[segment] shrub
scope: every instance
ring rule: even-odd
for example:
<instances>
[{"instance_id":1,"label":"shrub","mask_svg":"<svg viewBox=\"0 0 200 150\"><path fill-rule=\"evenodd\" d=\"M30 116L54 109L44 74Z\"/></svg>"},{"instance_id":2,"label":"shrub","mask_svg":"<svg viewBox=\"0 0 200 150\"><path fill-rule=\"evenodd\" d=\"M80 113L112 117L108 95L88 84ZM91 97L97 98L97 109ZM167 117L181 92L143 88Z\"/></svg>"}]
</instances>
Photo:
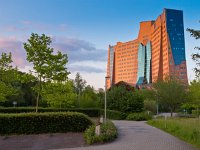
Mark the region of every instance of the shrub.
<instances>
[{"instance_id":1,"label":"shrub","mask_svg":"<svg viewBox=\"0 0 200 150\"><path fill-rule=\"evenodd\" d=\"M88 144L98 143L102 143L114 140L117 136L117 129L114 124L114 123L110 122L112 121L107 121L107 122L100 125L100 132L101 132L99 136L95 134L95 125L93 125L85 131L84 136L85 139Z\"/></svg>"},{"instance_id":2,"label":"shrub","mask_svg":"<svg viewBox=\"0 0 200 150\"><path fill-rule=\"evenodd\" d=\"M82 132L92 124L91 120L85 115L80 113L70 112L55 112L53 113L30 113L10 114L0 114L0 134L4 135L5 134L30 134L49 133L53 133L74 132Z\"/></svg>"},{"instance_id":3,"label":"shrub","mask_svg":"<svg viewBox=\"0 0 200 150\"><path fill-rule=\"evenodd\" d=\"M148 120L152 119L152 115L150 114L148 114L144 112L140 113L133 113L129 114L126 118L127 120L140 121Z\"/></svg>"},{"instance_id":4,"label":"shrub","mask_svg":"<svg viewBox=\"0 0 200 150\"><path fill-rule=\"evenodd\" d=\"M106 112L108 120L109 119L118 120L122 120L126 118L126 114L122 112L113 110L107 110ZM100 114L104 116L104 111L105 110L101 109Z\"/></svg>"},{"instance_id":5,"label":"shrub","mask_svg":"<svg viewBox=\"0 0 200 150\"><path fill-rule=\"evenodd\" d=\"M40 108L42 107L38 108L38 112L67 112L69 111L74 112L78 112L83 113L91 117L99 117L100 115L100 109L94 108L86 108L88 109L80 108ZM10 107L4 107L0 108L0 113L20 113L35 112L35 108L33 107L14 107L16 108Z\"/></svg>"}]
</instances>

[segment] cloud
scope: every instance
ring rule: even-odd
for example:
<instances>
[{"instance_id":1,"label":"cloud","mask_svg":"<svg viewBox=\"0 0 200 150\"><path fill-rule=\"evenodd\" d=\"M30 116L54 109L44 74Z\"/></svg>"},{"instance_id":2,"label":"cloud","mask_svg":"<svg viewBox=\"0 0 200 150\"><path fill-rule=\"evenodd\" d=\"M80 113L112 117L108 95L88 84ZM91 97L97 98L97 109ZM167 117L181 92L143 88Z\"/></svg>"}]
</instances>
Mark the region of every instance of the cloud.
<instances>
[{"instance_id":1,"label":"cloud","mask_svg":"<svg viewBox=\"0 0 200 150\"><path fill-rule=\"evenodd\" d=\"M78 72L93 73L105 73L106 62L102 61L78 61L80 62L76 62L69 64L69 70L72 72Z\"/></svg>"},{"instance_id":2,"label":"cloud","mask_svg":"<svg viewBox=\"0 0 200 150\"><path fill-rule=\"evenodd\" d=\"M67 53L69 57L69 62L84 61L88 60L99 61L106 61L107 54L107 50L103 49L97 49L94 44L91 43L83 40L77 39L66 38L60 37L56 37L58 38L53 37L53 39L55 42L53 43L53 47L56 47L54 48L60 50L64 53Z\"/></svg>"},{"instance_id":3,"label":"cloud","mask_svg":"<svg viewBox=\"0 0 200 150\"><path fill-rule=\"evenodd\" d=\"M1 54L3 52L7 53L11 52L12 53L12 57L14 66L19 66L24 67L22 66L27 65L25 50L23 48L23 44L22 42L17 40L16 37L0 37L0 50Z\"/></svg>"},{"instance_id":4,"label":"cloud","mask_svg":"<svg viewBox=\"0 0 200 150\"><path fill-rule=\"evenodd\" d=\"M80 72L81 75L83 79L85 79L87 81L87 85L91 85L94 86L95 89L97 89L101 87L102 88L104 88L105 82L105 75L107 74L103 73L90 73ZM75 77L76 73L74 72L75 73L71 73L69 76L70 79L75 79Z\"/></svg>"},{"instance_id":5,"label":"cloud","mask_svg":"<svg viewBox=\"0 0 200 150\"><path fill-rule=\"evenodd\" d=\"M51 47L52 47L56 50L61 50L64 55L65 52L68 56L68 60L69 60L67 67L68 66L70 72L77 72L96 73L101 73L105 72L106 64L106 58L107 50L97 49L94 44L91 43L83 40L78 39L74 39L63 37L53 37L53 42ZM23 47L23 43L27 41L21 41L16 37L0 37L0 52L12 52L14 66L18 66L21 69L26 68L32 64L28 62L26 60L26 52Z\"/></svg>"}]
</instances>

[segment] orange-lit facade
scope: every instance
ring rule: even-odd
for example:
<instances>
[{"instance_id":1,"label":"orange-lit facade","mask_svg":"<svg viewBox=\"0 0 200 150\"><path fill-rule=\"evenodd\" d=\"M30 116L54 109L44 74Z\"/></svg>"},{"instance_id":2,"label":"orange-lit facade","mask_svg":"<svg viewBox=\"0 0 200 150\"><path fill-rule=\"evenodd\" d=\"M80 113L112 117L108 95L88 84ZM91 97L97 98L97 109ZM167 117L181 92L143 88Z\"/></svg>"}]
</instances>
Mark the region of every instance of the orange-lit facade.
<instances>
[{"instance_id":1,"label":"orange-lit facade","mask_svg":"<svg viewBox=\"0 0 200 150\"><path fill-rule=\"evenodd\" d=\"M184 28L183 23L183 12L179 10L164 9L162 14L158 16L156 20L140 22L140 28L139 33L137 39L131 41L125 42L117 42L117 44L113 46L109 46L108 52L107 71L107 76L109 77L106 82L108 88L114 84L118 83L120 81L124 81L130 84L135 85L148 84L154 82L161 79L162 80L167 76L175 76L183 82L187 84L188 83L186 63L185 52Z\"/></svg>"}]
</instances>

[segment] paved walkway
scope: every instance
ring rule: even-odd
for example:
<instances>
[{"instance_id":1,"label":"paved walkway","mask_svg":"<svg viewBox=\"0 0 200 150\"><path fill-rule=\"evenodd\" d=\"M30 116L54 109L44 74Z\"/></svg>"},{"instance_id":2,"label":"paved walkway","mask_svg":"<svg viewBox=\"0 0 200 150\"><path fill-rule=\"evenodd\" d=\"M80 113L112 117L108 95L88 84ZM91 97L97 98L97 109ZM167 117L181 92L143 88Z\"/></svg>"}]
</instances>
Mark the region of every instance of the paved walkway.
<instances>
[{"instance_id":1,"label":"paved walkway","mask_svg":"<svg viewBox=\"0 0 200 150\"><path fill-rule=\"evenodd\" d=\"M168 134L160 130L155 128L148 125L144 122L124 121L114 121L114 122L118 128L119 135L117 139L116 140L112 142L107 144L94 146L86 147L75 148L63 149L61 150L195 150L192 146Z\"/></svg>"}]
</instances>

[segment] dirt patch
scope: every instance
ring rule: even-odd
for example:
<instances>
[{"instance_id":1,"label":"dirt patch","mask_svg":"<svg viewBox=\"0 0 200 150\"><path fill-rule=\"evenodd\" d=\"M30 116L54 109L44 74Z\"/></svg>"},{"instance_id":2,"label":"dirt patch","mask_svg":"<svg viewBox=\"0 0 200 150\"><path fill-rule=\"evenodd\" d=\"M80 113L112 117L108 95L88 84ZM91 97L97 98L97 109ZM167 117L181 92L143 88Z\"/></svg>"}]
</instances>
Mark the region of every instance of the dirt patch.
<instances>
[{"instance_id":1,"label":"dirt patch","mask_svg":"<svg viewBox=\"0 0 200 150\"><path fill-rule=\"evenodd\" d=\"M53 134L49 134L29 135L20 135L4 136L0 136L0 149L5 150L42 150L53 149L66 148L81 147L88 146L85 142L83 137L83 133L57 133Z\"/></svg>"}]
</instances>

